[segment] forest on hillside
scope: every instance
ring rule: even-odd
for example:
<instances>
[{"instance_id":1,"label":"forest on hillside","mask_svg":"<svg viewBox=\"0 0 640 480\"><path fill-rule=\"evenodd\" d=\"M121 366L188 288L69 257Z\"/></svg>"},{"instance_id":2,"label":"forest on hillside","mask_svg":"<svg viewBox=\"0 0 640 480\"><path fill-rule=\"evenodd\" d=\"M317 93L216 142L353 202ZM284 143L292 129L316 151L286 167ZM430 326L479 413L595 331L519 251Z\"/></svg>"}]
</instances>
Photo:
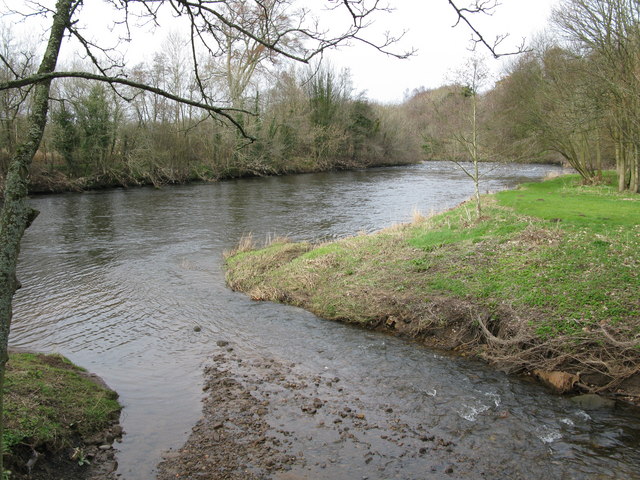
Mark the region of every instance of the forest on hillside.
<instances>
[{"instance_id":1,"label":"forest on hillside","mask_svg":"<svg viewBox=\"0 0 640 480\"><path fill-rule=\"evenodd\" d=\"M50 191L125 185L172 183L253 175L266 175L403 164L433 159L469 161L468 138L473 133L481 160L513 162L562 162L572 165L588 183L598 182L603 168L617 167L619 189L638 192L638 160L640 105L640 6L627 0L570 0L553 15L549 31L530 42L525 52L508 61L499 79L484 78L483 88L469 86L469 61L461 60L461 75L437 89L417 88L398 104L380 104L366 97L351 81L349 71L322 64L304 66L276 57L259 43L228 34L226 47L216 56L201 55L196 76L188 39L173 31L145 62L126 68L127 77L187 99L196 98L201 89L233 111L234 124L222 123L196 107L137 90L78 78L65 78L54 83L50 103L50 121L32 168L31 191ZM0 177L5 175L10 159L25 134L25 121L30 108L30 87L0 91ZM10 28L2 28L0 83L33 73L39 61L37 49L26 40L14 37ZM486 69L489 61L476 55L470 59ZM69 65L70 70L91 70L91 64Z\"/></svg>"}]
</instances>

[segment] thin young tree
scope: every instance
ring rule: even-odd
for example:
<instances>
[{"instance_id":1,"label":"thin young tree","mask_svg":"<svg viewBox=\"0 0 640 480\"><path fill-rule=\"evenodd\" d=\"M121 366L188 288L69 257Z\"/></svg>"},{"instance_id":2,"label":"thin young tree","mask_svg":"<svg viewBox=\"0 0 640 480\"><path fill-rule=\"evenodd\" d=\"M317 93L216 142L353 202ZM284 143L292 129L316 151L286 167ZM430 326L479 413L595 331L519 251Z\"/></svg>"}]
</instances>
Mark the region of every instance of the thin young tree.
<instances>
[{"instance_id":1,"label":"thin young tree","mask_svg":"<svg viewBox=\"0 0 640 480\"><path fill-rule=\"evenodd\" d=\"M476 53L468 58L464 65L457 73L456 84L460 86L460 94L463 99L463 107L460 113L461 117L459 127L452 132L452 141L462 148L465 154L464 161L451 155L450 160L456 164L474 183L474 194L477 218L480 218L482 213L480 191L480 180L482 175L480 171L480 163L487 160L481 147L480 138L479 111L478 97L480 90L486 86L490 78L489 71L483 58Z\"/></svg>"}]
</instances>

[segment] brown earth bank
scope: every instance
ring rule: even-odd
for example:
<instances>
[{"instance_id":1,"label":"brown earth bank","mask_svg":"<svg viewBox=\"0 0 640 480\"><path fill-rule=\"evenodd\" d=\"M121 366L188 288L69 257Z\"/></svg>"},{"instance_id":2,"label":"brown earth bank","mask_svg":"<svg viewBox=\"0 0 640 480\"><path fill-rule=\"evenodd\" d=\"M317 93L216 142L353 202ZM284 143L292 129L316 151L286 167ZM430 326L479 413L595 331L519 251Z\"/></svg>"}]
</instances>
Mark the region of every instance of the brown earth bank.
<instances>
[{"instance_id":1,"label":"brown earth bank","mask_svg":"<svg viewBox=\"0 0 640 480\"><path fill-rule=\"evenodd\" d=\"M117 462L115 458L115 451L112 445L115 440L119 440L124 432L119 425L115 424L110 428L93 437L78 439L77 443L78 447L70 448L59 451L46 451L36 453L29 447L19 450L9 461L7 466L11 473L10 480L116 480Z\"/></svg>"},{"instance_id":2,"label":"brown earth bank","mask_svg":"<svg viewBox=\"0 0 640 480\"><path fill-rule=\"evenodd\" d=\"M81 177L72 177L58 170L52 170L35 164L31 171L29 182L29 194L44 194L101 190L146 186L161 187L167 185L177 185L193 183L211 183L224 180L255 177L290 175L331 171L344 171L371 168L400 166L413 164L418 162L380 162L343 164L324 167L320 165L303 167L294 167L288 170L245 169L239 168L223 172L202 174L186 171L166 171L150 172L142 176L134 176L130 174L114 171L100 175L93 175ZM0 193L4 192L4 177L0 173Z\"/></svg>"},{"instance_id":3,"label":"brown earth bank","mask_svg":"<svg viewBox=\"0 0 640 480\"><path fill-rule=\"evenodd\" d=\"M438 318L446 318L450 321L443 327L422 328L419 314L425 314L414 309L411 313L397 311L371 328L376 331L417 341L425 346L447 351L465 357L474 357L482 359L508 373L513 373L522 377L529 377L539 382L554 394L593 394L640 406L640 374L635 374L621 380L595 370L582 372L577 370L568 359L554 358L547 362L531 360L527 368L513 369L512 361L522 361L516 356L510 359L510 340L502 341L498 331L509 329L508 321L497 322L487 314L485 321L476 324L491 326L491 332L486 326L469 330L469 324L473 323L473 319L468 318L469 312L479 310L468 302L453 298L432 298L428 314ZM536 349L536 345L531 344L532 351ZM494 325L490 325L490 320L494 320Z\"/></svg>"}]
</instances>

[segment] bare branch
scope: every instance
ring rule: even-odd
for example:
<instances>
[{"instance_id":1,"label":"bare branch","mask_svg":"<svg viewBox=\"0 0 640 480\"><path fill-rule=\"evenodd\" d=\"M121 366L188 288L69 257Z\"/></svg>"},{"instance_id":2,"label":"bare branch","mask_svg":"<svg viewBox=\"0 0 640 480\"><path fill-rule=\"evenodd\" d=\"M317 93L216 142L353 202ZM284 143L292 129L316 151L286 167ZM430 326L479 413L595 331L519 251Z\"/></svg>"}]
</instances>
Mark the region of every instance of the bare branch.
<instances>
[{"instance_id":1,"label":"bare branch","mask_svg":"<svg viewBox=\"0 0 640 480\"><path fill-rule=\"evenodd\" d=\"M469 15L479 14L492 15L495 9L499 4L498 0L476 0L468 7L458 7L453 0L448 0L449 5L454 9L457 15L457 19L453 27L456 27L461 22L465 23L472 32L472 41L474 45L473 50L478 43L484 45L496 59L503 56L515 55L525 53L524 38L515 51L499 53L497 48L508 38L508 34L498 35L491 44L474 25L469 18Z\"/></svg>"},{"instance_id":2,"label":"bare branch","mask_svg":"<svg viewBox=\"0 0 640 480\"><path fill-rule=\"evenodd\" d=\"M178 96L160 88L155 87L139 82L120 77L112 77L84 72L51 72L49 73L40 73L27 77L16 80L5 82L0 84L0 91L32 85L58 78L79 78L107 83L111 85L116 84L127 86L152 93L171 100L202 109L206 111L224 118L228 121L241 132L242 136L252 141L255 139L247 134L242 126L232 115L232 113L237 113L253 115L251 111L233 108L223 108L214 106L207 103L201 102Z\"/></svg>"}]
</instances>

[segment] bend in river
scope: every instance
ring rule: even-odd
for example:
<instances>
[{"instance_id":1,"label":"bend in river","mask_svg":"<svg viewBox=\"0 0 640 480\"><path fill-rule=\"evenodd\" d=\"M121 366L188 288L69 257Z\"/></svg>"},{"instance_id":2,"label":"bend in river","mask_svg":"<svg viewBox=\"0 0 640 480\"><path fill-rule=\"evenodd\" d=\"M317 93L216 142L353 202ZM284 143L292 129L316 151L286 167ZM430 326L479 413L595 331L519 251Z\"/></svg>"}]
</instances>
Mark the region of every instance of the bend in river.
<instances>
[{"instance_id":1,"label":"bend in river","mask_svg":"<svg viewBox=\"0 0 640 480\"><path fill-rule=\"evenodd\" d=\"M250 233L257 239L284 234L296 240L317 240L373 231L410 218L413 208L427 213L452 207L472 194L473 183L450 163L432 162L416 166L228 181L214 184L171 187L160 190L148 188L35 197L31 203L42 213L25 236L18 273L24 286L16 295L11 345L61 353L104 378L120 394L124 407L122 423L127 434L118 448L119 472L125 480L149 480L164 450L180 446L199 417L203 366L219 339L232 340L236 354L246 359L276 358L296 365L298 373L341 378L370 418L379 415L378 424L389 425L391 420L379 412L393 411L393 416L415 432L428 431L456 443L471 465L494 464L499 478L638 478L640 419L630 410L586 412L562 398L547 394L539 387L506 376L478 362L446 357L402 340L318 319L305 311L281 305L254 302L225 288L222 267L222 251L233 247L243 235ZM356 451L333 452L313 442L305 446L319 458L335 454L338 460L326 478L350 478L350 471L373 478L420 478L430 460L391 451L385 469L366 469ZM494 191L539 178L560 168L537 165L492 168L481 184L482 191ZM295 431L305 425L286 409L278 413Z\"/></svg>"}]
</instances>

